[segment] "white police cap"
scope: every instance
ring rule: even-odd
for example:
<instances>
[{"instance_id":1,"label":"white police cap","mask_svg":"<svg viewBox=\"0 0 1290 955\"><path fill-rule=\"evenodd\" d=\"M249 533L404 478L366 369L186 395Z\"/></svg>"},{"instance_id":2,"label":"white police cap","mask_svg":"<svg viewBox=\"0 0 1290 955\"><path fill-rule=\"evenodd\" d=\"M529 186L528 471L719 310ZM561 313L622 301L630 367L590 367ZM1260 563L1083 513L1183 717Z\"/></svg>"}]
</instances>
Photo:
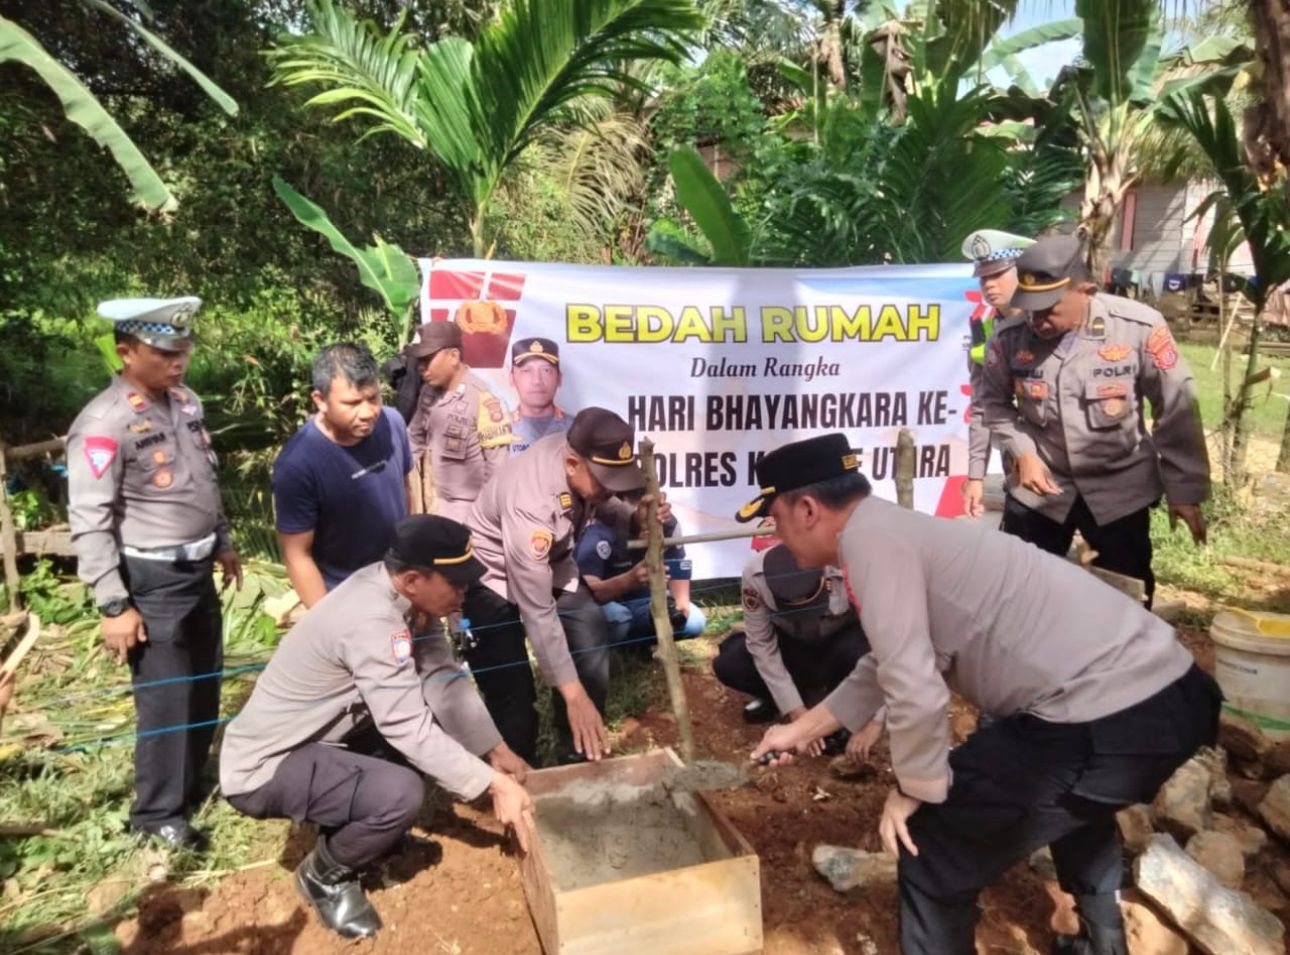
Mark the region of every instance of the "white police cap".
<instances>
[{"instance_id":1,"label":"white police cap","mask_svg":"<svg viewBox=\"0 0 1290 955\"><path fill-rule=\"evenodd\" d=\"M978 277L1004 271L1014 265L1016 260L1026 248L1034 244L1034 240L997 230L979 230L972 233L964 240L961 249L963 256L975 262L974 275Z\"/></svg>"},{"instance_id":2,"label":"white police cap","mask_svg":"<svg viewBox=\"0 0 1290 955\"><path fill-rule=\"evenodd\" d=\"M202 300L194 295L170 299L148 298L117 299L100 302L97 309L99 315L115 323L116 332L131 335L156 348L171 350L192 340L191 322Z\"/></svg>"}]
</instances>

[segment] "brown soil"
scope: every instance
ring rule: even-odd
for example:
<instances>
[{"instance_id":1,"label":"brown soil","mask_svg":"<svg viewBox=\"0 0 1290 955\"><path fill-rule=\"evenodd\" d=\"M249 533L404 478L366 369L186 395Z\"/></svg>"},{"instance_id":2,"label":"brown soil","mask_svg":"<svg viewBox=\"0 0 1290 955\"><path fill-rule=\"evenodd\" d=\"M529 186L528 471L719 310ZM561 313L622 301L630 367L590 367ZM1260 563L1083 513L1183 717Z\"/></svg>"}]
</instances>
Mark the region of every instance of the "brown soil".
<instances>
[{"instance_id":1,"label":"brown soil","mask_svg":"<svg viewBox=\"0 0 1290 955\"><path fill-rule=\"evenodd\" d=\"M483 955L538 955L540 948L524 897L517 865L504 848L497 825L486 811L460 805L439 811L430 830L413 830L423 840L385 865L370 895L387 926L375 942L350 943L328 934L298 901L289 871L309 844L304 834L284 850L282 865L233 874L207 890L160 886L141 901L138 917L117 928L124 955L350 955L354 952ZM897 952L895 887L876 889L859 898L840 897L813 871L809 855L816 844L829 843L879 850L876 822L891 779L886 750L877 752L872 773L855 782L833 778L824 759L803 761L783 769L753 769L751 786L714 794L714 801L755 848L761 860L766 955L885 955ZM983 894L978 950L983 955L1041 955L1048 951L1054 927L1074 931L1069 900L1022 862ZM708 672L688 671L684 678L701 753L719 759L743 761L764 729L741 722L741 698L720 686ZM658 712L626 721L618 740L619 752L676 743L676 726L670 714ZM956 702L950 714L955 740L961 740L976 724L970 708ZM1185 634L1187 644L1204 664L1212 665L1212 652L1203 634ZM1287 901L1262 884L1260 901L1287 917Z\"/></svg>"}]
</instances>

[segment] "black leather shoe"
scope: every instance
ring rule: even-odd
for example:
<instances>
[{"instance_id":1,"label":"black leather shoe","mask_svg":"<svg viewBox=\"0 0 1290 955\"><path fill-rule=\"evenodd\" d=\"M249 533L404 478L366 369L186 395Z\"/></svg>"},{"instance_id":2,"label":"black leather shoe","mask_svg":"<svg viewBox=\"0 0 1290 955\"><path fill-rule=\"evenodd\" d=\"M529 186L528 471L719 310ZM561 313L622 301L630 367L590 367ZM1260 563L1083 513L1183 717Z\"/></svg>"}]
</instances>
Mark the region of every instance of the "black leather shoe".
<instances>
[{"instance_id":1,"label":"black leather shoe","mask_svg":"<svg viewBox=\"0 0 1290 955\"><path fill-rule=\"evenodd\" d=\"M381 919L367 899L355 871L334 861L321 838L295 872L297 888L306 901L314 908L323 924L343 937L352 939L374 937L382 926Z\"/></svg>"},{"instance_id":2,"label":"black leather shoe","mask_svg":"<svg viewBox=\"0 0 1290 955\"><path fill-rule=\"evenodd\" d=\"M208 839L203 833L192 827L187 821L182 820L172 823L167 823L155 826L143 826L135 827L136 831L173 849L198 853L204 852L208 847Z\"/></svg>"},{"instance_id":3,"label":"black leather shoe","mask_svg":"<svg viewBox=\"0 0 1290 955\"><path fill-rule=\"evenodd\" d=\"M772 701L756 698L745 704L743 711L743 717L746 724L761 724L773 722L778 716L778 712Z\"/></svg>"},{"instance_id":4,"label":"black leather shoe","mask_svg":"<svg viewBox=\"0 0 1290 955\"><path fill-rule=\"evenodd\" d=\"M1122 925L1114 928L1092 923L1080 917L1080 933L1076 936L1060 935L1055 938L1051 950L1052 955L1128 955L1127 939Z\"/></svg>"}]
</instances>

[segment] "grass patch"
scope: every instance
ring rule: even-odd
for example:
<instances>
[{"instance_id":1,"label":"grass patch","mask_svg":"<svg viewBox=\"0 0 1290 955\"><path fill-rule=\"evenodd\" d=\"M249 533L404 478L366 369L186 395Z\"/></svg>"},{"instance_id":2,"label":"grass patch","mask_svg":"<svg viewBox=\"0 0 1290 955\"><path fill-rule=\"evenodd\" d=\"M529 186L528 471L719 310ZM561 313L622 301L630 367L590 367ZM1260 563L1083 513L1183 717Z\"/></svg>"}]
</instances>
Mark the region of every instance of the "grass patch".
<instances>
[{"instance_id":1,"label":"grass patch","mask_svg":"<svg viewBox=\"0 0 1290 955\"><path fill-rule=\"evenodd\" d=\"M1253 392L1251 406L1247 412L1252 434L1268 440L1279 441L1286 422L1288 402L1277 394L1290 394L1290 358L1260 355L1260 367L1278 368L1282 374L1282 380L1258 386ZM1209 368L1217 352L1217 346L1210 344L1183 342L1178 344L1195 378L1201 414L1207 433L1220 428L1223 416L1221 367ZM1244 373L1246 357L1235 353L1233 357L1234 378L1239 379Z\"/></svg>"}]
</instances>

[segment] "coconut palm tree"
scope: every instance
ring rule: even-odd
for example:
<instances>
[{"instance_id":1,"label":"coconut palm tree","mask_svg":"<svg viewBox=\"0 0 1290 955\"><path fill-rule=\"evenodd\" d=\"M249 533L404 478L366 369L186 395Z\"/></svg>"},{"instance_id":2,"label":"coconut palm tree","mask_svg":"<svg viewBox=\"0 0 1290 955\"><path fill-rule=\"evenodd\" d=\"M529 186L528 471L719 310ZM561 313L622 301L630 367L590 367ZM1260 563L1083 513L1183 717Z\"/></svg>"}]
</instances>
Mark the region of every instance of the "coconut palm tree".
<instances>
[{"instance_id":1,"label":"coconut palm tree","mask_svg":"<svg viewBox=\"0 0 1290 955\"><path fill-rule=\"evenodd\" d=\"M426 152L451 172L466 206L474 253L482 257L487 247L486 218L489 202L508 168L530 145L554 129L581 125L586 97L612 97L618 90L639 88L642 81L629 67L641 59L680 62L705 20L691 0L511 0L473 43L451 36L419 49L416 37L403 29L402 18L386 33L329 0L315 0L307 6L313 33L284 39L271 52L278 83L321 88L306 104L332 111L336 121L354 120L365 127L361 137L392 132Z\"/></svg>"}]
</instances>

